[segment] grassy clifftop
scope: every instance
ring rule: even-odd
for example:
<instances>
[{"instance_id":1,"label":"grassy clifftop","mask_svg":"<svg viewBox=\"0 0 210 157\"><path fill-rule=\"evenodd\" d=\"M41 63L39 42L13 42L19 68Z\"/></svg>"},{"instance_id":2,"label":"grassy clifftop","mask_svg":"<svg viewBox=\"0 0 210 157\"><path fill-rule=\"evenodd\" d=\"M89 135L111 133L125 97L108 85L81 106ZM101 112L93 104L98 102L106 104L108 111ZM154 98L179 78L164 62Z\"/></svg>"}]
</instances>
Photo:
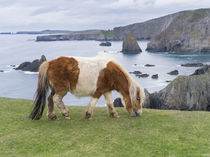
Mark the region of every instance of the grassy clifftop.
<instances>
[{"instance_id":1,"label":"grassy clifftop","mask_svg":"<svg viewBox=\"0 0 210 157\"><path fill-rule=\"evenodd\" d=\"M65 120L59 113L58 115L60 120L56 121L48 120L44 114L41 120L37 121L32 121L27 118L32 102L27 100L0 98L0 157L9 156L42 156L46 157L63 156L116 156L142 156L146 157L157 156L210 156L210 116L209 112L191 112L151 110L145 109L142 117L137 118L129 117L125 109L121 108L116 109L121 117L117 119L109 118L107 115L107 108L95 108L94 112L93 119L89 121L84 118L85 107L69 107L72 118L70 121Z\"/></svg>"}]
</instances>

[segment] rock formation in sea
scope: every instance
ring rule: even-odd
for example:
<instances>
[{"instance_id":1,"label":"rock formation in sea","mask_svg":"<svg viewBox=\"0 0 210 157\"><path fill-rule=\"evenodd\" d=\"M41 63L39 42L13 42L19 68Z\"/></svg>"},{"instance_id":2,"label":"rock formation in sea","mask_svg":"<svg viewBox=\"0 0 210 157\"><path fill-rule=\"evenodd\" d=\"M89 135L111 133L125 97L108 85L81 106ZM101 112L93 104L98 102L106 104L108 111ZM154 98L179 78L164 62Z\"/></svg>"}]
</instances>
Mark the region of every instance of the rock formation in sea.
<instances>
[{"instance_id":1,"label":"rock formation in sea","mask_svg":"<svg viewBox=\"0 0 210 157\"><path fill-rule=\"evenodd\" d=\"M166 74L173 75L178 75L179 74L178 70L174 70L172 71Z\"/></svg>"},{"instance_id":2,"label":"rock formation in sea","mask_svg":"<svg viewBox=\"0 0 210 157\"><path fill-rule=\"evenodd\" d=\"M190 76L179 76L175 79L163 89L158 92L151 93L151 95L145 88L145 92L146 98L144 104L144 108L163 109L184 110L197 110L210 111L210 66L204 66L206 67L202 67L206 70L199 70L201 71L205 71L203 74L199 75L195 74Z\"/></svg>"},{"instance_id":3,"label":"rock formation in sea","mask_svg":"<svg viewBox=\"0 0 210 157\"><path fill-rule=\"evenodd\" d=\"M104 42L100 43L100 46L111 46L111 42L105 41L107 42Z\"/></svg>"},{"instance_id":4,"label":"rock formation in sea","mask_svg":"<svg viewBox=\"0 0 210 157\"><path fill-rule=\"evenodd\" d=\"M114 107L124 107L124 105L123 105L120 97L119 97L115 99L113 103L114 105Z\"/></svg>"},{"instance_id":5,"label":"rock formation in sea","mask_svg":"<svg viewBox=\"0 0 210 157\"><path fill-rule=\"evenodd\" d=\"M210 72L210 65L204 65L202 68L196 69L194 73L191 75L199 75L204 74ZM209 79L209 81L210 81L210 80Z\"/></svg>"},{"instance_id":6,"label":"rock formation in sea","mask_svg":"<svg viewBox=\"0 0 210 157\"><path fill-rule=\"evenodd\" d=\"M130 34L123 40L122 51L124 53L133 54L142 52L142 51L137 42L134 36Z\"/></svg>"},{"instance_id":7,"label":"rock formation in sea","mask_svg":"<svg viewBox=\"0 0 210 157\"><path fill-rule=\"evenodd\" d=\"M152 38L152 40L148 43L147 50L147 51L156 52L178 52L193 53L197 53L201 52L206 53L210 52L210 9L200 9L196 10L193 10L180 12L176 17L175 15L171 22L166 25L165 28Z\"/></svg>"},{"instance_id":8,"label":"rock formation in sea","mask_svg":"<svg viewBox=\"0 0 210 157\"><path fill-rule=\"evenodd\" d=\"M40 59L37 59L32 62L24 62L20 64L17 68L14 69L16 70L20 70L25 71L38 72L39 67L45 60L46 62L46 58L43 54Z\"/></svg>"}]
</instances>

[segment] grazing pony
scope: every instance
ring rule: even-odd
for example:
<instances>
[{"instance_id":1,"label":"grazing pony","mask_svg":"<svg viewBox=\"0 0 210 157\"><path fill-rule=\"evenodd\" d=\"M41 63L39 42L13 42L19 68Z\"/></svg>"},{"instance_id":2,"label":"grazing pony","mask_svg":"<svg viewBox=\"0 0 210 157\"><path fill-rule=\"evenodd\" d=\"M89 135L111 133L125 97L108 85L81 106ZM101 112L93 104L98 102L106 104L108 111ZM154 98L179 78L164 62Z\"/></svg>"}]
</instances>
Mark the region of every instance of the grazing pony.
<instances>
[{"instance_id":1,"label":"grazing pony","mask_svg":"<svg viewBox=\"0 0 210 157\"><path fill-rule=\"evenodd\" d=\"M111 117L118 117L118 113L114 109L111 91L114 90L118 91L123 97L123 103L128 112L132 116L138 116L142 114L142 104L144 100L144 92L142 89L128 73L117 63L110 58L106 56L102 56L98 56L93 58L77 57L60 57L56 59L49 61L45 62L40 66L39 71L38 87L37 89L33 107L32 111L29 117L36 120L40 119L42 115L46 103L46 99L49 88L52 90L48 98L48 118L53 120L58 119L54 111L54 103L59 108L61 113L66 119L70 119L68 108L64 104L62 100L65 95L69 92L79 97L86 96L91 96L91 99L88 105L85 115L87 119L91 119L93 112L93 108L101 96L104 95L108 109L108 112Z\"/></svg>"}]
</instances>

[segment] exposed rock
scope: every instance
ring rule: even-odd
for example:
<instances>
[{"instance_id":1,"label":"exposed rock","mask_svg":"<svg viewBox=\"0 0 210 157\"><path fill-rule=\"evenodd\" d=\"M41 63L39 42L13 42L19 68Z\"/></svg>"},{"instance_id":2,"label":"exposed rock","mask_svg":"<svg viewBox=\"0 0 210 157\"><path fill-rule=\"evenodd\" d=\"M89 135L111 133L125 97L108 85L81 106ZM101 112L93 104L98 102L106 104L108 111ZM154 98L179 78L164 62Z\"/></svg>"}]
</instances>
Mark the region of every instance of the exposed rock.
<instances>
[{"instance_id":1,"label":"exposed rock","mask_svg":"<svg viewBox=\"0 0 210 157\"><path fill-rule=\"evenodd\" d=\"M16 68L14 69L16 70L29 71L33 72L37 72L39 68L40 65L45 61L46 61L46 58L43 54L40 59L41 60L37 59L32 62L24 62L21 64Z\"/></svg>"},{"instance_id":2,"label":"exposed rock","mask_svg":"<svg viewBox=\"0 0 210 157\"><path fill-rule=\"evenodd\" d=\"M156 65L147 64L143 66L147 67L154 67Z\"/></svg>"},{"instance_id":3,"label":"exposed rock","mask_svg":"<svg viewBox=\"0 0 210 157\"><path fill-rule=\"evenodd\" d=\"M130 25L118 27L116 27L113 29L113 33L121 40L123 40L125 36L126 36L129 34L133 34L136 39L139 40L149 40L160 33L161 32L169 26L173 20L174 19L178 16L181 12L173 14L172 14L161 17L154 19L146 21L147 22L135 23Z\"/></svg>"},{"instance_id":4,"label":"exposed rock","mask_svg":"<svg viewBox=\"0 0 210 157\"><path fill-rule=\"evenodd\" d=\"M11 67L15 67L17 65L10 65Z\"/></svg>"},{"instance_id":5,"label":"exposed rock","mask_svg":"<svg viewBox=\"0 0 210 157\"><path fill-rule=\"evenodd\" d=\"M135 75L139 78L145 78L149 76L149 74L137 74Z\"/></svg>"},{"instance_id":6,"label":"exposed rock","mask_svg":"<svg viewBox=\"0 0 210 157\"><path fill-rule=\"evenodd\" d=\"M179 74L178 70L174 70L172 71L166 74L173 75L178 75Z\"/></svg>"},{"instance_id":7,"label":"exposed rock","mask_svg":"<svg viewBox=\"0 0 210 157\"><path fill-rule=\"evenodd\" d=\"M111 42L105 41L107 42L104 42L100 43L100 46L111 46Z\"/></svg>"},{"instance_id":8,"label":"exposed rock","mask_svg":"<svg viewBox=\"0 0 210 157\"><path fill-rule=\"evenodd\" d=\"M195 71L192 75L199 75L204 74L208 72L210 72L210 65L205 65L205 66L196 70Z\"/></svg>"},{"instance_id":9,"label":"exposed rock","mask_svg":"<svg viewBox=\"0 0 210 157\"><path fill-rule=\"evenodd\" d=\"M170 80L166 80L167 83L173 82Z\"/></svg>"},{"instance_id":10,"label":"exposed rock","mask_svg":"<svg viewBox=\"0 0 210 157\"><path fill-rule=\"evenodd\" d=\"M142 51L137 42L134 36L130 34L124 39L123 44L122 52L125 53L133 54L142 52Z\"/></svg>"},{"instance_id":11,"label":"exposed rock","mask_svg":"<svg viewBox=\"0 0 210 157\"><path fill-rule=\"evenodd\" d=\"M142 74L142 72L138 71L133 71L135 72L130 72L128 73L135 74Z\"/></svg>"},{"instance_id":12,"label":"exposed rock","mask_svg":"<svg viewBox=\"0 0 210 157\"><path fill-rule=\"evenodd\" d=\"M154 74L156 75L152 75L152 79L158 79L158 74Z\"/></svg>"},{"instance_id":13,"label":"exposed rock","mask_svg":"<svg viewBox=\"0 0 210 157\"><path fill-rule=\"evenodd\" d=\"M122 103L121 98L116 98L114 101L114 107L124 107L124 105Z\"/></svg>"},{"instance_id":14,"label":"exposed rock","mask_svg":"<svg viewBox=\"0 0 210 157\"><path fill-rule=\"evenodd\" d=\"M0 70L0 72L4 72L4 70Z\"/></svg>"},{"instance_id":15,"label":"exposed rock","mask_svg":"<svg viewBox=\"0 0 210 157\"><path fill-rule=\"evenodd\" d=\"M146 91L145 93L146 97L144 104L144 107L148 108L159 109L163 109L184 110L199 110L210 111L210 73L206 73L202 75L184 76L179 76L163 89L158 92L153 93L151 94Z\"/></svg>"},{"instance_id":16,"label":"exposed rock","mask_svg":"<svg viewBox=\"0 0 210 157\"><path fill-rule=\"evenodd\" d=\"M200 67L204 65L203 63L187 63L185 64L181 64L181 66L186 67Z\"/></svg>"},{"instance_id":17,"label":"exposed rock","mask_svg":"<svg viewBox=\"0 0 210 157\"><path fill-rule=\"evenodd\" d=\"M184 11L174 18L170 24L163 30L159 34L152 38L152 40L148 43L147 50L147 51L156 52L172 52L193 53L197 53L201 52L208 53L210 52L210 43L209 45L210 37L210 9L197 9L199 10Z\"/></svg>"}]
</instances>

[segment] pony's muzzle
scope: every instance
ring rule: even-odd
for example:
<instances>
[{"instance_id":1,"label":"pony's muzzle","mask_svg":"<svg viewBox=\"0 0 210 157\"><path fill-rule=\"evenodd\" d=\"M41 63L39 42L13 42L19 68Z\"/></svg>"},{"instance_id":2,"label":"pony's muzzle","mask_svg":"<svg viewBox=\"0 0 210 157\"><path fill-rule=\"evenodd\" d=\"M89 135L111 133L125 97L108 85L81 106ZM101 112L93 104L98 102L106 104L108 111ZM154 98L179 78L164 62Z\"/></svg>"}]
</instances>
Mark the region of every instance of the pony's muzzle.
<instances>
[{"instance_id":1,"label":"pony's muzzle","mask_svg":"<svg viewBox=\"0 0 210 157\"><path fill-rule=\"evenodd\" d=\"M142 112L143 111L139 110L133 109L133 113L132 111L131 116L136 117L137 116L141 116Z\"/></svg>"}]
</instances>

